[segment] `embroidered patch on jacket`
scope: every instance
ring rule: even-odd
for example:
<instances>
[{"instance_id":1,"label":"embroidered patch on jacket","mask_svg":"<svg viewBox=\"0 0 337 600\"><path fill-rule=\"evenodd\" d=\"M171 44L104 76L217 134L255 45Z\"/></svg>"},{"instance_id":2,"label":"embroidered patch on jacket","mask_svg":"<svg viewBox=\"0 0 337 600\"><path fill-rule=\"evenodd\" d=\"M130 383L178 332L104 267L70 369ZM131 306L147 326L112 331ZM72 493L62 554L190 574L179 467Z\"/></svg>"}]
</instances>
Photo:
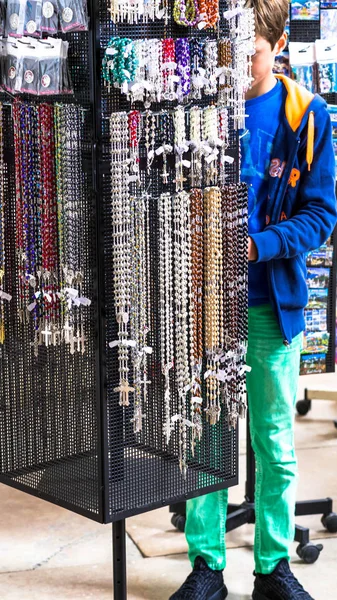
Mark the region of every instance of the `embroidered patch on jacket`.
<instances>
[{"instance_id":1,"label":"embroidered patch on jacket","mask_svg":"<svg viewBox=\"0 0 337 600\"><path fill-rule=\"evenodd\" d=\"M300 172L298 169L294 168L293 168L288 182L291 187L295 188L300 178Z\"/></svg>"}]
</instances>

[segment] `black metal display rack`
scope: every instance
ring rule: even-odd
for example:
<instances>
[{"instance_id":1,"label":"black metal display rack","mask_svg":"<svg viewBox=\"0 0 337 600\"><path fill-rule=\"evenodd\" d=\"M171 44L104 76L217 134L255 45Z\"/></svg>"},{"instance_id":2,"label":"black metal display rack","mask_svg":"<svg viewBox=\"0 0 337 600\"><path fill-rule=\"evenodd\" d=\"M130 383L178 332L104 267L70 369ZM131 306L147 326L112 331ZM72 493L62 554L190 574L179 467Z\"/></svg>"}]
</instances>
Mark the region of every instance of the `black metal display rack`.
<instances>
[{"instance_id":1,"label":"black metal display rack","mask_svg":"<svg viewBox=\"0 0 337 600\"><path fill-rule=\"evenodd\" d=\"M154 349L149 372L152 383L149 400L149 413L141 436L134 434L131 423L132 411L119 407L119 398L114 389L118 383L118 365L116 355L107 345L117 337L113 299L110 162L109 143L109 118L112 111L129 110L130 106L117 91L110 92L102 83L101 68L104 51L116 30L109 18L108 0L89 0L90 32L69 33L64 37L70 42L69 63L76 96L55 98L50 101L75 102L84 109L83 166L86 190L83 206L83 237L85 241L85 288L92 301L86 326L87 353L71 355L65 346L41 347L36 359L32 346L32 328L23 328L17 317L18 297L13 284L11 305L5 306L6 341L0 348L0 482L59 505L101 523L113 523L115 598L126 598L125 518L137 514L236 484L238 480L238 431L228 429L224 415L220 426L215 428L206 424L199 454L190 458L186 480L181 474L177 460L178 440L173 438L170 448L165 445L162 433L162 416L156 393L164 387L158 356L158 325L153 323L151 344ZM5 186L7 213L6 259L12 283L16 280L15 237L15 177L13 144L12 97L2 94L5 124ZM120 26L117 33L135 38L148 37L163 37L163 25L159 22L146 25ZM229 181L238 182L238 136L232 131L232 141L236 141L235 162ZM172 37L186 35L186 29L174 26L171 21L169 32ZM155 272L151 292L153 305L159 304ZM161 192L158 173L151 192L155 196ZM153 225L151 236L152 251L156 253L156 229ZM155 206L151 218L156 223Z\"/></svg>"}]
</instances>

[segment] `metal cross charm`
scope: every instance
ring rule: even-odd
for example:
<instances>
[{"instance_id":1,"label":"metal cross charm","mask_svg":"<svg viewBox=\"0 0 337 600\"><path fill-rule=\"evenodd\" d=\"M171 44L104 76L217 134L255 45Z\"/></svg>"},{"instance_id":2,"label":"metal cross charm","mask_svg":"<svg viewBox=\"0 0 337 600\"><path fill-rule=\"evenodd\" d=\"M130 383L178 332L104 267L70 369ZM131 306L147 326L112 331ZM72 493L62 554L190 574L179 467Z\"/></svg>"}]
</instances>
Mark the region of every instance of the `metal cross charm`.
<instances>
[{"instance_id":1,"label":"metal cross charm","mask_svg":"<svg viewBox=\"0 0 337 600\"><path fill-rule=\"evenodd\" d=\"M206 415L210 425L216 425L219 421L221 412L221 408L220 407L215 405L216 406L211 406L205 409Z\"/></svg>"},{"instance_id":2,"label":"metal cross charm","mask_svg":"<svg viewBox=\"0 0 337 600\"><path fill-rule=\"evenodd\" d=\"M41 333L44 338L44 342L47 348L48 347L49 347L52 336L52 333L50 329L48 329L48 326L46 322L46 325L45 330L42 330Z\"/></svg>"},{"instance_id":3,"label":"metal cross charm","mask_svg":"<svg viewBox=\"0 0 337 600\"><path fill-rule=\"evenodd\" d=\"M120 396L119 405L128 407L130 405L129 396L130 393L134 392L134 388L130 387L128 381L123 380L118 387L114 388L114 392L119 392Z\"/></svg>"}]
</instances>

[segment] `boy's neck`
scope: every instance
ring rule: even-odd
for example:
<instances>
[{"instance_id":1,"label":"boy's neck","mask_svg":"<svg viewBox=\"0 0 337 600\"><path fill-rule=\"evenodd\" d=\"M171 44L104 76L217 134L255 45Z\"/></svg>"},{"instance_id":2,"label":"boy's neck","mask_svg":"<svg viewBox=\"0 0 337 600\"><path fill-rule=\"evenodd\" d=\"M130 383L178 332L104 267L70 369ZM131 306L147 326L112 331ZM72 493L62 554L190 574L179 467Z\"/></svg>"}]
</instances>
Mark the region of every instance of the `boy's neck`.
<instances>
[{"instance_id":1,"label":"boy's neck","mask_svg":"<svg viewBox=\"0 0 337 600\"><path fill-rule=\"evenodd\" d=\"M250 100L256 98L265 94L272 90L276 86L277 80L272 72L270 76L266 77L260 81L254 84L251 89L248 90L245 97L246 100Z\"/></svg>"}]
</instances>

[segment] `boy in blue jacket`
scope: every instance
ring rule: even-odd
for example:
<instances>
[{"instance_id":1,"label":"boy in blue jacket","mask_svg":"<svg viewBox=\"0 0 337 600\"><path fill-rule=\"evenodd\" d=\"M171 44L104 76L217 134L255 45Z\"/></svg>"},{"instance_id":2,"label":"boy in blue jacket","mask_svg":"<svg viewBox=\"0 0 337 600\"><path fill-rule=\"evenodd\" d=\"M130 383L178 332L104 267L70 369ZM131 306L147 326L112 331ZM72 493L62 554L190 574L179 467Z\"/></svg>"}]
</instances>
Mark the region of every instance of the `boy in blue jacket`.
<instances>
[{"instance_id":1,"label":"boy in blue jacket","mask_svg":"<svg viewBox=\"0 0 337 600\"><path fill-rule=\"evenodd\" d=\"M253 368L247 379L251 435L257 466L255 499L256 517L254 552L255 562L255 577L253 600L313 600L289 570L289 547L294 538L297 465L294 447L294 406L297 391L304 313L307 297L305 255L326 241L336 224L335 167L330 118L324 101L285 77L274 78L273 67L275 56L283 50L287 41L284 29L288 14L288 0L248 0L247 6L256 10L256 53L253 59L253 84L246 96L247 132L242 139L242 180L249 184L249 336L247 362ZM226 565L225 533L228 491L222 490L187 502L186 534L193 571L171 600L221 600L228 595L222 572Z\"/></svg>"}]
</instances>

